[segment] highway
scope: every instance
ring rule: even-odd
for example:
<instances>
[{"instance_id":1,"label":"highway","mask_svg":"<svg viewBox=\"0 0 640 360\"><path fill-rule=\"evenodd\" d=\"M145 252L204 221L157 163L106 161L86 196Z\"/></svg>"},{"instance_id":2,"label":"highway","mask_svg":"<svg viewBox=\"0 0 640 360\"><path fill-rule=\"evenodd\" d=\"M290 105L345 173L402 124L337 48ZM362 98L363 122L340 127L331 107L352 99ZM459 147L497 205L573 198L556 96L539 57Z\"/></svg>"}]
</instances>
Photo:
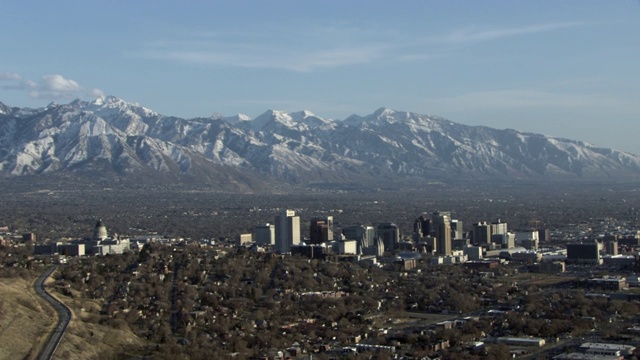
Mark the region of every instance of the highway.
<instances>
[{"instance_id":1,"label":"highway","mask_svg":"<svg viewBox=\"0 0 640 360\"><path fill-rule=\"evenodd\" d=\"M48 360L52 358L60 342L66 331L68 325L71 319L71 313L68 307L67 307L47 292L44 287L44 283L49 276L56 270L57 266L54 265L49 268L35 283L34 287L37 294L41 296L49 302L55 309L58 315L58 321L47 342L40 353L38 357L39 360Z\"/></svg>"}]
</instances>

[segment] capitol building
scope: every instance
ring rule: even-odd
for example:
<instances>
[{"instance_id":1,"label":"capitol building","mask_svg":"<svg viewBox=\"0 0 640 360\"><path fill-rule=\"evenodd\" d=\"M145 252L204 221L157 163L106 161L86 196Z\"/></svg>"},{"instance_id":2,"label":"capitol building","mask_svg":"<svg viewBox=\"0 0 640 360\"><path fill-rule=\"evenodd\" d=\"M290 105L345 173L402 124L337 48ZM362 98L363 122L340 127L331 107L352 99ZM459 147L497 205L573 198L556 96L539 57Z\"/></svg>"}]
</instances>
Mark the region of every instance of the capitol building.
<instances>
[{"instance_id":1,"label":"capitol building","mask_svg":"<svg viewBox=\"0 0 640 360\"><path fill-rule=\"evenodd\" d=\"M97 255L116 254L120 254L130 249L130 242L128 238L124 239L120 239L117 235L109 238L106 226L102 220L100 219L96 224L94 229L93 236L89 241L85 242L85 246L87 254Z\"/></svg>"},{"instance_id":2,"label":"capitol building","mask_svg":"<svg viewBox=\"0 0 640 360\"><path fill-rule=\"evenodd\" d=\"M39 255L51 255L56 254L68 256L100 255L115 254L121 254L131 249L131 241L127 238L121 238L117 235L109 236L106 225L100 219L96 224L93 230L93 235L91 238L79 239L68 242L57 242L46 244L36 245L34 249L34 254Z\"/></svg>"}]
</instances>

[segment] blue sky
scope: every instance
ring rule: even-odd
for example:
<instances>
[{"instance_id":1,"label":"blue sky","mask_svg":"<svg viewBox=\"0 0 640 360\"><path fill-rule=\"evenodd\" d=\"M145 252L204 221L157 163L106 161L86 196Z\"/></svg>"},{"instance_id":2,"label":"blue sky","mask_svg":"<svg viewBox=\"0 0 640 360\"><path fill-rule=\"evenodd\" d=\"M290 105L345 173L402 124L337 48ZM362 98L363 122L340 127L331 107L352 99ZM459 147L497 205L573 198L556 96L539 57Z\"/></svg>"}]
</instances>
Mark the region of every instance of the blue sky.
<instances>
[{"instance_id":1,"label":"blue sky","mask_svg":"<svg viewBox=\"0 0 640 360\"><path fill-rule=\"evenodd\" d=\"M138 103L166 115L189 117L243 113L254 117L269 109L289 111L309 110L324 118L344 119L352 114L367 115L381 107L441 116L462 124L509 128L590 142L596 145L640 154L640 90L640 2L636 0L600 1L581 0L571 1L426 1L299 1L0 1L0 101L11 106L41 107L52 101L64 103L76 98L91 99L103 93Z\"/></svg>"}]
</instances>

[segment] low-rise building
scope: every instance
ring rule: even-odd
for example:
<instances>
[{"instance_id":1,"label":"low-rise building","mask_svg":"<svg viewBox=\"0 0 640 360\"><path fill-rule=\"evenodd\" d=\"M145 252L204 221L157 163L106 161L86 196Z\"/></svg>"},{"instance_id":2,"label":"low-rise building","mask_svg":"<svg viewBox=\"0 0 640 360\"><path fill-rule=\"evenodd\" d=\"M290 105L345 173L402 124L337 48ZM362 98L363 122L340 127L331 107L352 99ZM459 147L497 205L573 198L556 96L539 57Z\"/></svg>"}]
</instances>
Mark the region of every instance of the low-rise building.
<instances>
[{"instance_id":1,"label":"low-rise building","mask_svg":"<svg viewBox=\"0 0 640 360\"><path fill-rule=\"evenodd\" d=\"M611 277L596 278L590 279L585 282L586 286L591 289L612 290L617 291L629 288L628 287L625 278L611 276Z\"/></svg>"},{"instance_id":2,"label":"low-rise building","mask_svg":"<svg viewBox=\"0 0 640 360\"><path fill-rule=\"evenodd\" d=\"M635 346L622 344L602 343L587 342L580 345L580 351L589 354L603 355L622 356L627 356L632 355L636 348Z\"/></svg>"},{"instance_id":3,"label":"low-rise building","mask_svg":"<svg viewBox=\"0 0 640 360\"><path fill-rule=\"evenodd\" d=\"M564 262L562 261L555 261L551 262L542 262L535 264L535 266L538 272L542 273L551 274L556 274L565 272L566 267Z\"/></svg>"},{"instance_id":4,"label":"low-rise building","mask_svg":"<svg viewBox=\"0 0 640 360\"><path fill-rule=\"evenodd\" d=\"M541 347L545 345L545 340L541 338L517 337L499 337L496 341L500 344L515 346L532 346Z\"/></svg>"},{"instance_id":5,"label":"low-rise building","mask_svg":"<svg viewBox=\"0 0 640 360\"><path fill-rule=\"evenodd\" d=\"M341 254L347 254L356 255L357 253L357 241L353 240L342 240L337 242L338 246L338 253Z\"/></svg>"},{"instance_id":6,"label":"low-rise building","mask_svg":"<svg viewBox=\"0 0 640 360\"><path fill-rule=\"evenodd\" d=\"M251 233L247 233L243 234L240 234L239 236L237 245L240 246L253 242L253 237Z\"/></svg>"},{"instance_id":7,"label":"low-rise building","mask_svg":"<svg viewBox=\"0 0 640 360\"><path fill-rule=\"evenodd\" d=\"M463 250L465 257L466 255L469 260L478 260L482 259L483 255L483 251L482 247L478 246L465 246Z\"/></svg>"},{"instance_id":8,"label":"low-rise building","mask_svg":"<svg viewBox=\"0 0 640 360\"><path fill-rule=\"evenodd\" d=\"M606 255L602 257L603 264L606 265L621 268L629 267L627 268L635 267L636 263L635 256L631 255Z\"/></svg>"},{"instance_id":9,"label":"low-rise building","mask_svg":"<svg viewBox=\"0 0 640 360\"><path fill-rule=\"evenodd\" d=\"M573 353L560 354L552 358L555 360L622 360L625 358L621 356L609 355L604 355L590 354L578 352L571 352Z\"/></svg>"},{"instance_id":10,"label":"low-rise building","mask_svg":"<svg viewBox=\"0 0 640 360\"><path fill-rule=\"evenodd\" d=\"M396 271L409 271L415 269L417 264L416 259L399 259L394 262L394 267Z\"/></svg>"},{"instance_id":11,"label":"low-rise building","mask_svg":"<svg viewBox=\"0 0 640 360\"><path fill-rule=\"evenodd\" d=\"M499 265L499 261L486 260L483 260L479 261L468 261L464 263L464 267L480 270L496 269Z\"/></svg>"},{"instance_id":12,"label":"low-rise building","mask_svg":"<svg viewBox=\"0 0 640 360\"><path fill-rule=\"evenodd\" d=\"M541 261L542 257L542 255L534 251L525 251L521 252L516 252L511 254L511 258L510 259L511 261L526 262L537 262Z\"/></svg>"},{"instance_id":13,"label":"low-rise building","mask_svg":"<svg viewBox=\"0 0 640 360\"><path fill-rule=\"evenodd\" d=\"M57 251L60 255L71 256L84 256L85 254L85 245L83 244L77 243L73 243L71 244L67 244L59 245L58 247L58 251Z\"/></svg>"}]
</instances>

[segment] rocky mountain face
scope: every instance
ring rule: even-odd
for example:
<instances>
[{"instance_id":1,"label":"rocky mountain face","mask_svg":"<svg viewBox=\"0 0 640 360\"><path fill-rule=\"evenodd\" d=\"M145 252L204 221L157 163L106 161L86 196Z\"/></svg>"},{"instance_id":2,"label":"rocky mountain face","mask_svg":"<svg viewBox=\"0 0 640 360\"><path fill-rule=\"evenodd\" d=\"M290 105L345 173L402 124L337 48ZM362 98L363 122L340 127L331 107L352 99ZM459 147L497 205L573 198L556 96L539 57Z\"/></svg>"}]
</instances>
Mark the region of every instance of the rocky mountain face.
<instances>
[{"instance_id":1,"label":"rocky mountain face","mask_svg":"<svg viewBox=\"0 0 640 360\"><path fill-rule=\"evenodd\" d=\"M90 102L77 100L68 104L52 104L40 109L14 108L0 103L0 174L15 176L34 174L71 173L176 179L189 179L204 183L227 182L250 188L258 182L287 183L356 182L373 183L380 179L425 178L539 178L614 179L640 176L640 157L632 154L596 147L586 143L523 132L457 124L442 118L382 108L367 116L354 115L342 121L321 118L307 111L291 113L270 110L254 119L244 115L186 119L164 116L144 107L113 97L102 97Z\"/></svg>"}]
</instances>

